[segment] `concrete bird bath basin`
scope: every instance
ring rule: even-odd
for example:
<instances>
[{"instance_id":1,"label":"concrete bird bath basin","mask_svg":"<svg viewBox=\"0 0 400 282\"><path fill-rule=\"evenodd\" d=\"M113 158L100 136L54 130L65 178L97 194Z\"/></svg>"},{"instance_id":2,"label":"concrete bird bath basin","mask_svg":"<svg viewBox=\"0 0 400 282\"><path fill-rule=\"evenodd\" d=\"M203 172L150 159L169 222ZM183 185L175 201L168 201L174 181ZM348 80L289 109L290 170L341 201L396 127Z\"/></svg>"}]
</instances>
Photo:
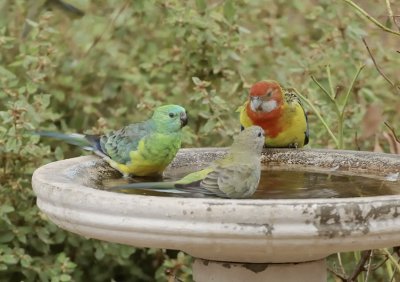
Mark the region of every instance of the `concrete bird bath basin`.
<instances>
[{"instance_id":1,"label":"concrete bird bath basin","mask_svg":"<svg viewBox=\"0 0 400 282\"><path fill-rule=\"evenodd\" d=\"M370 249L400 245L400 192L388 195L369 197L288 199L245 199L237 200L214 198L185 198L116 193L94 188L114 173L97 157L87 156L50 163L36 170L32 181L39 208L55 223L62 228L87 237L141 247L152 247L182 250L196 258L193 268L195 281L326 281L325 257L336 252ZM279 168L296 171L315 170L336 171L374 177L383 181L389 176L392 180L391 185L399 188L400 156L363 152L328 150L303 150L275 149L264 152L262 161L272 169ZM166 175L183 167L201 167L226 153L224 149L182 149L167 171ZM345 189L353 189L350 182Z\"/></svg>"}]
</instances>

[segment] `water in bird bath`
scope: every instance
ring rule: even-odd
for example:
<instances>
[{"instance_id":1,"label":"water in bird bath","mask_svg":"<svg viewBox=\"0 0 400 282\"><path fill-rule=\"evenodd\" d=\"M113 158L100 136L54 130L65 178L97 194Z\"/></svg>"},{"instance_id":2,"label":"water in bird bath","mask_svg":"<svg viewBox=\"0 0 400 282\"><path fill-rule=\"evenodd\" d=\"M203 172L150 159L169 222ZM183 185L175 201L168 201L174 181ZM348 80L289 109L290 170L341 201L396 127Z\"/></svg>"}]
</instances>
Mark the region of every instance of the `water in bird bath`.
<instances>
[{"instance_id":1,"label":"water in bird bath","mask_svg":"<svg viewBox=\"0 0 400 282\"><path fill-rule=\"evenodd\" d=\"M312 170L290 170L282 168L270 167L264 167L258 189L252 197L254 199L298 199L321 198L338 198L361 197L400 194L400 182L398 177L374 177L370 175L362 175L341 171L324 169ZM120 178L116 179L109 178L102 181L98 188L106 190L108 187L133 182L155 181L155 179L124 179ZM183 176L193 171L193 167L183 167L169 172L163 181L171 181L179 179ZM145 195L181 197L180 195L164 192L157 192L142 190L124 190L120 192ZM196 197L191 194L190 197Z\"/></svg>"}]
</instances>

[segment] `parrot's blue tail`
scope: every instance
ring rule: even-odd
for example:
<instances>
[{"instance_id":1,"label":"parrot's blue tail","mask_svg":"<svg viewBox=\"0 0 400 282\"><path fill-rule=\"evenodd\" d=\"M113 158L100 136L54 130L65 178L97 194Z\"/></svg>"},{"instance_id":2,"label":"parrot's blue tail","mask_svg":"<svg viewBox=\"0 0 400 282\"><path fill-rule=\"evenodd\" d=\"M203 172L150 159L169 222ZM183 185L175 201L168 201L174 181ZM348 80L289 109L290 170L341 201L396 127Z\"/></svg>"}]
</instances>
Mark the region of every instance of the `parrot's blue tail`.
<instances>
[{"instance_id":1,"label":"parrot's blue tail","mask_svg":"<svg viewBox=\"0 0 400 282\"><path fill-rule=\"evenodd\" d=\"M139 183L131 183L119 185L108 188L108 190L116 191L117 190L133 190L131 189L148 190L152 191L167 192L174 191L174 190L178 191L183 194L183 191L181 192L175 189L175 183L173 182L141 182Z\"/></svg>"},{"instance_id":2,"label":"parrot's blue tail","mask_svg":"<svg viewBox=\"0 0 400 282\"><path fill-rule=\"evenodd\" d=\"M198 186L190 186L181 185L175 182L142 182L140 183L132 183L119 185L108 188L107 190L112 191L135 190L142 190L160 192L171 193L176 194L180 194L184 196L192 196L196 195L196 197L203 196L216 196L214 193Z\"/></svg>"},{"instance_id":3,"label":"parrot's blue tail","mask_svg":"<svg viewBox=\"0 0 400 282\"><path fill-rule=\"evenodd\" d=\"M73 133L74 134L67 134L49 131L36 131L32 134L36 134L39 135L43 137L48 137L64 141L67 143L81 147L86 150L93 151L94 149L91 143L86 139L85 135Z\"/></svg>"},{"instance_id":4,"label":"parrot's blue tail","mask_svg":"<svg viewBox=\"0 0 400 282\"><path fill-rule=\"evenodd\" d=\"M101 147L100 142L100 137L96 135L76 134L78 133L66 134L57 132L47 131L35 131L32 133L44 137L48 137L56 139L61 140L67 143L78 146L85 150L91 151L103 158L109 156L105 153Z\"/></svg>"}]
</instances>

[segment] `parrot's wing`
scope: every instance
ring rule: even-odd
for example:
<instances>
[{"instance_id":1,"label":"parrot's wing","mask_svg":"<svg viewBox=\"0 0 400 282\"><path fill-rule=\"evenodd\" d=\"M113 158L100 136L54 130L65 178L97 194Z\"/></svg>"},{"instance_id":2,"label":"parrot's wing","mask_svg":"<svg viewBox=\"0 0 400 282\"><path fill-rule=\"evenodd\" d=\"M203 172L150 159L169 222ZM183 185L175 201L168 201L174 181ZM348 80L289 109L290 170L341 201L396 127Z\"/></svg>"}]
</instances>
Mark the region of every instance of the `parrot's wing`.
<instances>
[{"instance_id":1,"label":"parrot's wing","mask_svg":"<svg viewBox=\"0 0 400 282\"><path fill-rule=\"evenodd\" d=\"M246 105L240 105L236 110L235 112L241 112L245 106Z\"/></svg>"},{"instance_id":2,"label":"parrot's wing","mask_svg":"<svg viewBox=\"0 0 400 282\"><path fill-rule=\"evenodd\" d=\"M146 136L154 132L155 128L152 120L148 120L143 122L129 125L119 130L108 133L107 135L103 135L100 140L101 146L114 161L121 163L126 163L130 161L130 152L137 150L139 142Z\"/></svg>"},{"instance_id":3,"label":"parrot's wing","mask_svg":"<svg viewBox=\"0 0 400 282\"><path fill-rule=\"evenodd\" d=\"M305 136L304 145L307 145L309 142L309 128L308 117L303 107L302 107L303 109L306 121L306 127Z\"/></svg>"},{"instance_id":4,"label":"parrot's wing","mask_svg":"<svg viewBox=\"0 0 400 282\"><path fill-rule=\"evenodd\" d=\"M305 134L304 145L307 145L309 141L309 129L308 118L303 105L301 101L293 89L289 88L285 88L284 91L285 99L289 106L296 107L298 103L302 109L303 110L306 122L306 131L303 133Z\"/></svg>"},{"instance_id":5,"label":"parrot's wing","mask_svg":"<svg viewBox=\"0 0 400 282\"><path fill-rule=\"evenodd\" d=\"M301 101L296 94L292 88L283 88L284 96L284 97L286 101L289 106L296 106L296 104L300 104L302 107Z\"/></svg>"},{"instance_id":6,"label":"parrot's wing","mask_svg":"<svg viewBox=\"0 0 400 282\"><path fill-rule=\"evenodd\" d=\"M218 196L223 197L227 197L232 198L241 197L247 193L250 187L258 184L258 179L254 185L254 174L258 172L254 167L247 164L238 164L237 163L227 166L218 166L211 172L201 181L200 186L205 189L211 191Z\"/></svg>"}]
</instances>

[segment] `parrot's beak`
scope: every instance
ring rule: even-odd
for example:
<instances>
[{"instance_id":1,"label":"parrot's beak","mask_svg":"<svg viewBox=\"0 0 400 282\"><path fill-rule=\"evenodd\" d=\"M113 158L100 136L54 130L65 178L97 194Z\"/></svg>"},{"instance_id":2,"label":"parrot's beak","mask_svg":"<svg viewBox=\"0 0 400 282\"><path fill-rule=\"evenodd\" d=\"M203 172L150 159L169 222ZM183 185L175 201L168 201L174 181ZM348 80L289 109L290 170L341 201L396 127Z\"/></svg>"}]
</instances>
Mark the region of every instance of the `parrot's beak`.
<instances>
[{"instance_id":1,"label":"parrot's beak","mask_svg":"<svg viewBox=\"0 0 400 282\"><path fill-rule=\"evenodd\" d=\"M187 113L186 112L182 112L180 115L181 127L182 128L187 125L188 121Z\"/></svg>"},{"instance_id":2,"label":"parrot's beak","mask_svg":"<svg viewBox=\"0 0 400 282\"><path fill-rule=\"evenodd\" d=\"M261 101L260 97L256 96L254 97L250 97L250 106L252 111L255 112L259 111L261 110L262 100Z\"/></svg>"}]
</instances>

